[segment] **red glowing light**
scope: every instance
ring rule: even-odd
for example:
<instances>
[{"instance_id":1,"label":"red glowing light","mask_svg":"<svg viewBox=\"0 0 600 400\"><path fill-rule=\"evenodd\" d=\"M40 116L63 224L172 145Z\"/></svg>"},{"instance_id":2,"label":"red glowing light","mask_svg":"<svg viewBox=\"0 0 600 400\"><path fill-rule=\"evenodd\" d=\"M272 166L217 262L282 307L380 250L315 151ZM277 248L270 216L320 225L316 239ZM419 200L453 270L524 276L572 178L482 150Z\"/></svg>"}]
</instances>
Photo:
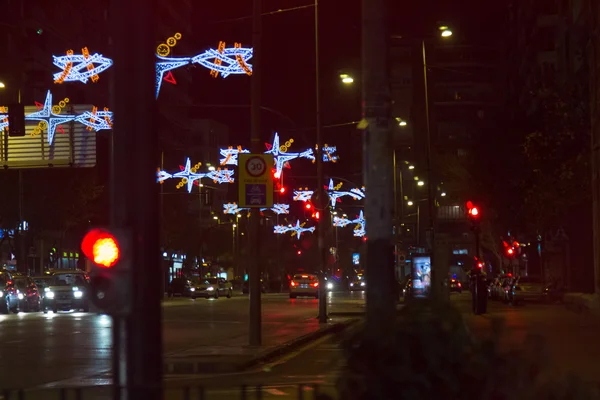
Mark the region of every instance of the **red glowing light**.
<instances>
[{"instance_id":1,"label":"red glowing light","mask_svg":"<svg viewBox=\"0 0 600 400\"><path fill-rule=\"evenodd\" d=\"M312 206L310 203L306 203L305 208L309 210L313 207Z\"/></svg>"}]
</instances>

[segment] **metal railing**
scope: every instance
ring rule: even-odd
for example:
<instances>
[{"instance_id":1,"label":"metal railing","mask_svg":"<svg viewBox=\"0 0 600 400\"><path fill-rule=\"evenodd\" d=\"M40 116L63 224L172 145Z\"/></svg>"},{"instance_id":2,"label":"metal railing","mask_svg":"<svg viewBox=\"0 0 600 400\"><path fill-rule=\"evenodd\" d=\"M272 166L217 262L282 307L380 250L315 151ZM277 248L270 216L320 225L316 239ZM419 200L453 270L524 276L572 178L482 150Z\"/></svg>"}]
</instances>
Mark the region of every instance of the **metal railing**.
<instances>
[{"instance_id":1,"label":"metal railing","mask_svg":"<svg viewBox=\"0 0 600 400\"><path fill-rule=\"evenodd\" d=\"M254 399L261 400L266 397L276 397L282 399L310 400L325 399L336 397L334 386L307 384L282 384L280 385L247 385L236 387L229 387L225 386L220 388L199 386L169 387L164 388L162 399L167 400L215 400L225 398L229 399L250 400ZM100 386L53 388L46 388L7 390L1 391L0 400L120 400L124 398L120 396L118 388L110 385ZM139 398L144 398L143 393L154 389L146 388L134 397Z\"/></svg>"}]
</instances>

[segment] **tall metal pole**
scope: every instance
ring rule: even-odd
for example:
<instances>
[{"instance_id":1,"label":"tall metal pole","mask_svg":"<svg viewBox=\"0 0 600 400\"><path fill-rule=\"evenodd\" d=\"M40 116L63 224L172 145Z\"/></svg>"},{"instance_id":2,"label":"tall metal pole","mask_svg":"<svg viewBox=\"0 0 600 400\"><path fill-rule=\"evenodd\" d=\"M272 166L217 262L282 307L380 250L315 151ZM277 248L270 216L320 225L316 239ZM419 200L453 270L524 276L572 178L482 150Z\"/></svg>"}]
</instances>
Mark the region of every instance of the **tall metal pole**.
<instances>
[{"instance_id":1,"label":"tall metal pole","mask_svg":"<svg viewBox=\"0 0 600 400\"><path fill-rule=\"evenodd\" d=\"M367 284L367 321L368 337L372 343L386 342L385 335L391 334L391 325L395 315L394 279L393 212L393 158L391 142L391 96L388 75L388 61L387 57L388 43L387 17L385 7L385 0L362 0L362 18L363 40L362 44L363 76L363 116L367 124L363 137L364 152L363 159L363 172L365 176L366 191L365 206L367 238L367 263L366 268Z\"/></svg>"},{"instance_id":2,"label":"tall metal pole","mask_svg":"<svg viewBox=\"0 0 600 400\"><path fill-rule=\"evenodd\" d=\"M316 129L316 140L317 144L316 149L317 189L319 196L318 206L321 210L322 215L319 218L317 230L318 252L319 280L319 312L318 317L319 323L326 323L328 319L327 314L327 296L325 276L327 261L326 257L325 234L328 227L327 221L329 220L328 212L329 208L324 189L324 177L322 153L321 151L323 144L321 125L320 73L319 40L319 1L315 0L314 4L315 42L315 71Z\"/></svg>"},{"instance_id":3,"label":"tall metal pole","mask_svg":"<svg viewBox=\"0 0 600 400\"><path fill-rule=\"evenodd\" d=\"M259 251L260 242L259 238L260 220L260 213L258 208L252 208L250 217L249 248L250 252L249 263L249 294L250 298L249 319L249 342L250 346L260 346L262 342L261 311L261 295ZM251 151L254 153L260 153L260 132L261 72L261 48L262 24L261 17L262 4L261 0L254 0L253 7L253 71L251 81Z\"/></svg>"},{"instance_id":4,"label":"tall metal pole","mask_svg":"<svg viewBox=\"0 0 600 400\"><path fill-rule=\"evenodd\" d=\"M111 90L114 115L113 139L114 143L113 168L111 222L113 227L131 230L133 239L131 252L132 275L135 279L135 284L131 286L132 305L130 314L114 318L114 364L117 368L113 373L115 383L127 387L117 393L127 400L141 399L156 400L162 399L162 350L160 290L162 277L160 263L159 238L159 193L153 172L160 157L155 119L157 112L155 97L154 36L156 0L112 0L110 12L114 61L114 77Z\"/></svg>"},{"instance_id":5,"label":"tall metal pole","mask_svg":"<svg viewBox=\"0 0 600 400\"><path fill-rule=\"evenodd\" d=\"M432 284L431 290L432 298L437 299L441 297L442 289L443 277L441 273L440 268L434 261L435 255L435 228L434 224L435 218L435 204L434 189L435 185L434 181L432 161L432 143L430 125L429 103L428 90L428 77L427 66L426 47L425 40L422 40L422 56L424 79L424 92L425 108L426 130L427 158L426 162L427 168L428 205L428 226L430 245L431 280Z\"/></svg>"}]
</instances>

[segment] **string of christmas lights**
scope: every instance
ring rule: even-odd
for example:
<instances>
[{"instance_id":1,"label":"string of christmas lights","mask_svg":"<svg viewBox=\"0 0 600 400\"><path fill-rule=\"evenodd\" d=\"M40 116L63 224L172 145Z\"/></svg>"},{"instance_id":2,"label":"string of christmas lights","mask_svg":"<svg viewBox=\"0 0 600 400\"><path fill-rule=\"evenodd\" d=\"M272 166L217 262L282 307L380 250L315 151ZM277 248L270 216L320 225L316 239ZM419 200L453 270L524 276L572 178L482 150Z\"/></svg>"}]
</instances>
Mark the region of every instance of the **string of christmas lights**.
<instances>
[{"instance_id":1,"label":"string of christmas lights","mask_svg":"<svg viewBox=\"0 0 600 400\"><path fill-rule=\"evenodd\" d=\"M162 183L166 180L174 178L181 179L179 187L183 185L187 187L188 192L190 194L194 185L199 186L201 179L206 178L210 179L215 183L221 184L226 183L233 183L234 181L233 175L235 171L226 169L222 170L220 168L213 171L209 171L205 173L200 173L196 172L199 165L192 168L190 158L187 158L185 166L180 172L172 173L172 174L162 170L157 170L157 182Z\"/></svg>"},{"instance_id":2,"label":"string of christmas lights","mask_svg":"<svg viewBox=\"0 0 600 400\"><path fill-rule=\"evenodd\" d=\"M44 104L41 109L36 112L29 114L25 116L25 121L33 121L42 122L41 126L47 129L49 145L52 145L57 128L61 125L70 122L76 122L86 126L88 130L96 131L107 129L112 129L112 112L106 108L100 112L95 106L91 111L87 111L80 114L71 114L67 115L59 114L63 108L58 108L59 113L55 113L56 109L52 105L52 94L48 90ZM6 114L0 114L0 131L9 127L8 119Z\"/></svg>"},{"instance_id":3,"label":"string of christmas lights","mask_svg":"<svg viewBox=\"0 0 600 400\"><path fill-rule=\"evenodd\" d=\"M341 183L336 186L335 187L332 179L330 179L329 184L327 191L330 201L330 206L335 207L336 202L340 201L341 197L347 196L351 197L355 200L360 200L365 198L365 194L364 189L354 188L349 191L340 191L339 189L342 187L343 183Z\"/></svg>"},{"instance_id":4,"label":"string of christmas lights","mask_svg":"<svg viewBox=\"0 0 600 400\"><path fill-rule=\"evenodd\" d=\"M288 232L292 232L292 234L296 236L299 241L302 233L307 232L314 232L316 228L314 226L307 228L303 227L304 223L301 225L299 220L297 220L296 225L276 225L274 228L274 234L283 234Z\"/></svg>"}]
</instances>

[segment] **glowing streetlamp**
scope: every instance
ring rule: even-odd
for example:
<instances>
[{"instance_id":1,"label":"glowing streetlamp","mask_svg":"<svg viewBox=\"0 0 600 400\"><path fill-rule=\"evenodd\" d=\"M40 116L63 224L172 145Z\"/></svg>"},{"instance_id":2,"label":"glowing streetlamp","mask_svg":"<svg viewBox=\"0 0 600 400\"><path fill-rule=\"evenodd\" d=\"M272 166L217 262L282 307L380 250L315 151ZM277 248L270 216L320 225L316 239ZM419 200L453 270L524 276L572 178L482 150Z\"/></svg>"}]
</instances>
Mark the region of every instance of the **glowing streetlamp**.
<instances>
[{"instance_id":1,"label":"glowing streetlamp","mask_svg":"<svg viewBox=\"0 0 600 400\"><path fill-rule=\"evenodd\" d=\"M343 81L341 82L348 85L353 83L354 81L354 80L350 75L346 74L341 74L340 77L340 79Z\"/></svg>"},{"instance_id":2,"label":"glowing streetlamp","mask_svg":"<svg viewBox=\"0 0 600 400\"><path fill-rule=\"evenodd\" d=\"M452 32L448 27L449 26L440 26L439 28L441 37L446 38L452 36L453 33Z\"/></svg>"},{"instance_id":3,"label":"glowing streetlamp","mask_svg":"<svg viewBox=\"0 0 600 400\"><path fill-rule=\"evenodd\" d=\"M2 89L6 87L6 85L2 82L0 80L0 89Z\"/></svg>"}]
</instances>

